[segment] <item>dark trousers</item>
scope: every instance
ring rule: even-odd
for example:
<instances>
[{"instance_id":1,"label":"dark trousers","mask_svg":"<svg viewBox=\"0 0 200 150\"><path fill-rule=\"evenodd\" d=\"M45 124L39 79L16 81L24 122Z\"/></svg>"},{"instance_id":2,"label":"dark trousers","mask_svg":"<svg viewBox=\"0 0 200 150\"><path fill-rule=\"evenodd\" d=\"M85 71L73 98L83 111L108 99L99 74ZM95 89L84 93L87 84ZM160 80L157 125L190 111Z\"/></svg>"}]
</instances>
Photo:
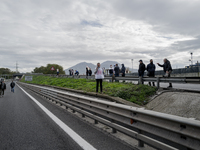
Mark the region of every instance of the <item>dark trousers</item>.
<instances>
[{"instance_id":1,"label":"dark trousers","mask_svg":"<svg viewBox=\"0 0 200 150\"><path fill-rule=\"evenodd\" d=\"M100 90L102 93L102 83L103 79L96 79L96 92L98 92L99 82L100 84Z\"/></svg>"},{"instance_id":2,"label":"dark trousers","mask_svg":"<svg viewBox=\"0 0 200 150\"><path fill-rule=\"evenodd\" d=\"M4 95L4 88L2 91L2 95Z\"/></svg>"},{"instance_id":3,"label":"dark trousers","mask_svg":"<svg viewBox=\"0 0 200 150\"><path fill-rule=\"evenodd\" d=\"M151 75L148 77L155 77L155 75ZM152 82L153 86L155 86L155 84L156 83ZM150 87L151 86L151 82L149 82Z\"/></svg>"},{"instance_id":4,"label":"dark trousers","mask_svg":"<svg viewBox=\"0 0 200 150\"><path fill-rule=\"evenodd\" d=\"M119 74L115 74L115 77L119 77ZM119 80L115 80L115 82L119 82Z\"/></svg>"},{"instance_id":5,"label":"dark trousers","mask_svg":"<svg viewBox=\"0 0 200 150\"><path fill-rule=\"evenodd\" d=\"M172 87L172 83L169 83L169 87ZM171 71L169 71L169 73L168 77L170 77Z\"/></svg>"}]
</instances>

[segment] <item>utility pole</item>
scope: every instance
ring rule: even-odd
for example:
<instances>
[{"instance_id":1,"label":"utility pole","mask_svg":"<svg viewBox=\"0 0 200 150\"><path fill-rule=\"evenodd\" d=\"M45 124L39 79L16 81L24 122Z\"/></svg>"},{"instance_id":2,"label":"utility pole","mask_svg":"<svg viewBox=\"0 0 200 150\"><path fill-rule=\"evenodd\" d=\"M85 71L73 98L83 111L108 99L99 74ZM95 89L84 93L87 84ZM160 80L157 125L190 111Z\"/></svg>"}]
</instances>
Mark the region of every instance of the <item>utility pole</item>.
<instances>
[{"instance_id":1,"label":"utility pole","mask_svg":"<svg viewBox=\"0 0 200 150\"><path fill-rule=\"evenodd\" d=\"M19 69L18 65L18 62L16 62L16 73L18 73L18 67Z\"/></svg>"},{"instance_id":2,"label":"utility pole","mask_svg":"<svg viewBox=\"0 0 200 150\"><path fill-rule=\"evenodd\" d=\"M132 65L132 73L133 71L133 60L135 59L131 59Z\"/></svg>"},{"instance_id":3,"label":"utility pole","mask_svg":"<svg viewBox=\"0 0 200 150\"><path fill-rule=\"evenodd\" d=\"M193 64L193 52L189 53L191 54L191 59L188 60L191 61L191 68Z\"/></svg>"}]
</instances>

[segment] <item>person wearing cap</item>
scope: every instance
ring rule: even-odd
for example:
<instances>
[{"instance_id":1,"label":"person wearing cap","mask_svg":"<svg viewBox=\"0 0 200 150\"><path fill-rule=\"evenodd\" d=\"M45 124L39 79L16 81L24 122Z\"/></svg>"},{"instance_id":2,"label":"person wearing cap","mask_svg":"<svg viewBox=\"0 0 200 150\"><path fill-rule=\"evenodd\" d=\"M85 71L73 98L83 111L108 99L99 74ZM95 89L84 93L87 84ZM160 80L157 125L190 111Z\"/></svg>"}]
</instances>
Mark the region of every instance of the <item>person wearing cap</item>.
<instances>
[{"instance_id":1,"label":"person wearing cap","mask_svg":"<svg viewBox=\"0 0 200 150\"><path fill-rule=\"evenodd\" d=\"M145 65L142 60L139 60L140 64L139 65L138 73L139 77L143 77L144 75L144 71L146 70ZM144 84L143 80L142 83L143 84Z\"/></svg>"}]
</instances>

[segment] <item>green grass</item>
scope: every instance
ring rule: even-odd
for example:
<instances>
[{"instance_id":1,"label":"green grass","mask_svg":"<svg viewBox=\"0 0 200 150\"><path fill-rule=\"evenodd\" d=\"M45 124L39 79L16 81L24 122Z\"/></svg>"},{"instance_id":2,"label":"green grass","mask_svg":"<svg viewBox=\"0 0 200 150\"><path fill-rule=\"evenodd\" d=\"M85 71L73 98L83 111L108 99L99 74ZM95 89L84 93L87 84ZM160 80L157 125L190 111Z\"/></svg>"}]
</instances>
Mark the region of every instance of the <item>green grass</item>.
<instances>
[{"instance_id":1,"label":"green grass","mask_svg":"<svg viewBox=\"0 0 200 150\"><path fill-rule=\"evenodd\" d=\"M156 90L156 88L145 85L137 85L129 83L113 83L103 82L103 93L110 96L119 97L128 101L135 103L139 105L144 105L147 103L148 103L149 96L151 96L155 94ZM20 81L22 82L38 84L49 85L61 87L71 88L72 89L81 90L87 92L96 92L96 84L95 80L79 79L63 78L59 78L44 76L33 76L33 81L29 82L25 82L24 78Z\"/></svg>"}]
</instances>

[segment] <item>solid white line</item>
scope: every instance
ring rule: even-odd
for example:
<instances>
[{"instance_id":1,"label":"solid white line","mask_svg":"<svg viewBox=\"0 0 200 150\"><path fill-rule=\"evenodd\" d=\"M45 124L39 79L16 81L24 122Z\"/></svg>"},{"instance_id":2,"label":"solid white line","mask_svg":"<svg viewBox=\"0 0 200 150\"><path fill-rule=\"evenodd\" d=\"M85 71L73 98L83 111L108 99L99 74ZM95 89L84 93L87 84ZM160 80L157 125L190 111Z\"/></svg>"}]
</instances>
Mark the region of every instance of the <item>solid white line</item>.
<instances>
[{"instance_id":1,"label":"solid white line","mask_svg":"<svg viewBox=\"0 0 200 150\"><path fill-rule=\"evenodd\" d=\"M77 144L85 150L96 150L96 148L95 148L86 141L70 128L63 122L52 113L40 103L33 97L29 94L22 88L17 84L18 87L27 95L43 110L51 119L65 131Z\"/></svg>"}]
</instances>

